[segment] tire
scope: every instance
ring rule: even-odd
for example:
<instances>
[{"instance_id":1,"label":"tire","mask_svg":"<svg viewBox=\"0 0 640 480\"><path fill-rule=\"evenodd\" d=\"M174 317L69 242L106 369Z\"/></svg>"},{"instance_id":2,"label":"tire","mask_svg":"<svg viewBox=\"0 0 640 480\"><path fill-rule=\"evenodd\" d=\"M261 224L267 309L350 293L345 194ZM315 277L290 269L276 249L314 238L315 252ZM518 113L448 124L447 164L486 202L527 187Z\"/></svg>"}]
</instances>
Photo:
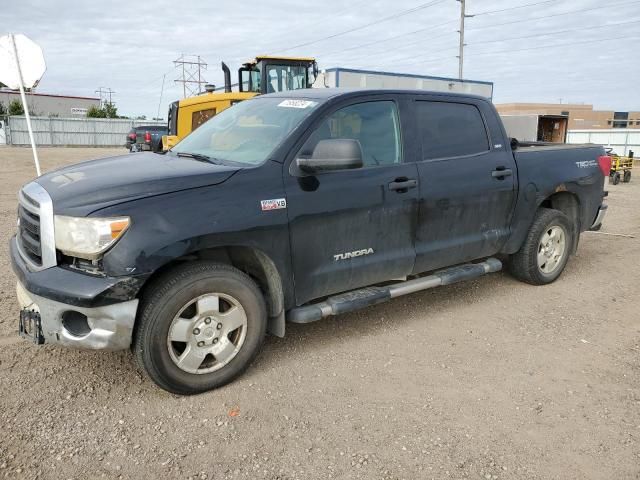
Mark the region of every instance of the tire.
<instances>
[{"instance_id":1,"label":"tire","mask_svg":"<svg viewBox=\"0 0 640 480\"><path fill-rule=\"evenodd\" d=\"M625 183L626 183L630 182L631 178L631 171L628 170L624 172L623 181Z\"/></svg>"},{"instance_id":2,"label":"tire","mask_svg":"<svg viewBox=\"0 0 640 480\"><path fill-rule=\"evenodd\" d=\"M540 208L537 212L527 235L519 251L510 257L509 264L510 273L517 279L533 285L542 285L551 283L559 277L564 269L569 258L573 242L574 228L566 215L558 210ZM543 241L547 237L551 243L551 247L545 249ZM561 246L555 240L561 234L565 237ZM555 236L544 237L553 231ZM547 263L540 264L546 257ZM556 259L556 252L561 255Z\"/></svg>"},{"instance_id":3,"label":"tire","mask_svg":"<svg viewBox=\"0 0 640 480\"><path fill-rule=\"evenodd\" d=\"M257 355L264 339L267 325L267 317L264 297L255 282L247 275L231 266L209 262L193 262L180 266L157 279L144 294L141 302L133 344L133 350L137 363L158 386L172 393L187 395L201 393L227 384L243 373Z\"/></svg>"},{"instance_id":4,"label":"tire","mask_svg":"<svg viewBox=\"0 0 640 480\"><path fill-rule=\"evenodd\" d=\"M613 184L614 185L618 185L620 182L620 173L618 172L616 172L612 175L611 180Z\"/></svg>"}]
</instances>

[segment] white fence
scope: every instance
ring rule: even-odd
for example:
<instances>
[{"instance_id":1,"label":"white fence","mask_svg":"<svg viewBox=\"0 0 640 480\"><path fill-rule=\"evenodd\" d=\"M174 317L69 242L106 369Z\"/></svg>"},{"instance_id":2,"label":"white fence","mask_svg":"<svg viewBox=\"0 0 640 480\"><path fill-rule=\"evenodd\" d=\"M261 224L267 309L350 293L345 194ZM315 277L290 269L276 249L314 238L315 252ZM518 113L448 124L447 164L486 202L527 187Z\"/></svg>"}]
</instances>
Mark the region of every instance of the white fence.
<instances>
[{"instance_id":1,"label":"white fence","mask_svg":"<svg viewBox=\"0 0 640 480\"><path fill-rule=\"evenodd\" d=\"M93 146L97 147L118 146L124 145L126 141L126 135L134 126L141 125L164 124L166 122L124 119L69 118L43 117L31 117L36 144L42 146ZM6 143L12 145L30 145L25 116L9 116L8 121L8 127L6 131Z\"/></svg>"},{"instance_id":2,"label":"white fence","mask_svg":"<svg viewBox=\"0 0 640 480\"><path fill-rule=\"evenodd\" d=\"M590 143L599 144L608 147L612 147L614 152L620 155L627 155L629 151L633 151L635 157L640 156L640 129L596 129L592 130L568 130L567 143Z\"/></svg>"}]
</instances>

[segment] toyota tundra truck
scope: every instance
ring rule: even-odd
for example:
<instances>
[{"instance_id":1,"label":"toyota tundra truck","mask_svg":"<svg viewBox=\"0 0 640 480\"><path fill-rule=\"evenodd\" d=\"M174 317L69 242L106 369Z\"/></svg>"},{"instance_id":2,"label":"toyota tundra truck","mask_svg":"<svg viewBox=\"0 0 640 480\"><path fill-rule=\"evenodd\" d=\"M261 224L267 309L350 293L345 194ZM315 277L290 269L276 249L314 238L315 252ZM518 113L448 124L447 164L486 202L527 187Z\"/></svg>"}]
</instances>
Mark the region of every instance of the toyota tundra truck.
<instances>
[{"instance_id":1,"label":"toyota tundra truck","mask_svg":"<svg viewBox=\"0 0 640 480\"><path fill-rule=\"evenodd\" d=\"M16 275L20 334L37 344L109 350L131 349L138 364L158 386L177 394L193 394L219 387L239 376L255 358L267 333L284 337L286 322L308 323L437 286L443 286L501 270L504 263L515 278L536 286L555 282L578 247L580 232L600 227L606 210L604 184L611 162L600 145L521 145L507 137L497 112L489 100L474 96L420 91L311 89L265 95L242 102L213 117L165 154L140 153L134 162L126 155L76 164L52 171L25 185L18 194L18 232L10 241L12 265Z\"/></svg>"}]
</instances>

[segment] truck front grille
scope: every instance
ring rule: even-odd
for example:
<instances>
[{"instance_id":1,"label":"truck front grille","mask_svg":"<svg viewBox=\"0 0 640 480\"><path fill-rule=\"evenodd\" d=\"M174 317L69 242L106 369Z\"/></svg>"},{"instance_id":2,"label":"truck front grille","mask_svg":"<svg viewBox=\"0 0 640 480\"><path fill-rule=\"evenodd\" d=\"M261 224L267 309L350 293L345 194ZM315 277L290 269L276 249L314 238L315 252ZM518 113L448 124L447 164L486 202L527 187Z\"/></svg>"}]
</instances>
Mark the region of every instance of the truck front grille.
<instances>
[{"instance_id":1,"label":"truck front grille","mask_svg":"<svg viewBox=\"0 0 640 480\"><path fill-rule=\"evenodd\" d=\"M40 219L38 215L28 211L20 204L18 212L19 218L18 241L22 251L38 266L42 266L42 255L40 233Z\"/></svg>"},{"instance_id":2,"label":"truck front grille","mask_svg":"<svg viewBox=\"0 0 640 480\"><path fill-rule=\"evenodd\" d=\"M52 201L45 189L37 183L33 182L24 186L19 195L17 244L21 255L32 270L42 270L56 265L55 239Z\"/></svg>"}]
</instances>

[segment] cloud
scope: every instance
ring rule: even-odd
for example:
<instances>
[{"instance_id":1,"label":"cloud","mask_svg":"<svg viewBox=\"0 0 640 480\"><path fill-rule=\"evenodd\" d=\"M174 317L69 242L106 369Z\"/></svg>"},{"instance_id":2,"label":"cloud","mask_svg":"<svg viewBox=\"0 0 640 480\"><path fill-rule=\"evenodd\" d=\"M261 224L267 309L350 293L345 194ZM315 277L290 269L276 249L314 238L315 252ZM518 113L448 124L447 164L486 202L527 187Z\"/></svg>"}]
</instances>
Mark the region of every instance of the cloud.
<instances>
[{"instance_id":1,"label":"cloud","mask_svg":"<svg viewBox=\"0 0 640 480\"><path fill-rule=\"evenodd\" d=\"M10 25L12 31L26 34L43 46L48 68L39 90L43 92L91 96L99 86L112 88L121 114L156 116L163 78L166 74L161 112L164 116L169 103L182 95L173 61L183 54L199 54L209 64L203 78L220 86L223 82L220 61L224 60L235 73L240 64L257 54L272 53L315 55L322 69L337 66L452 77L457 76L457 59L459 3L451 1L434 2L433 6L363 28L358 27L420 5L419 1L400 0L392 3L380 0L306 2L278 1L219 2L186 0L179 4L166 0L144 3L123 1L87 2L80 0L39 1L35 0L5 0L0 16L0 25ZM519 101L586 102L603 109L640 110L640 92L635 86L640 75L640 58L636 52L640 34L640 1L614 0L606 5L596 0L558 0L538 5L477 16L466 21L465 78L494 81L495 102ZM475 14L538 2L530 0L467 1L468 13ZM357 30L325 40L321 39L352 29ZM604 26L632 21L623 26ZM314 42L298 49L291 47Z\"/></svg>"}]
</instances>

